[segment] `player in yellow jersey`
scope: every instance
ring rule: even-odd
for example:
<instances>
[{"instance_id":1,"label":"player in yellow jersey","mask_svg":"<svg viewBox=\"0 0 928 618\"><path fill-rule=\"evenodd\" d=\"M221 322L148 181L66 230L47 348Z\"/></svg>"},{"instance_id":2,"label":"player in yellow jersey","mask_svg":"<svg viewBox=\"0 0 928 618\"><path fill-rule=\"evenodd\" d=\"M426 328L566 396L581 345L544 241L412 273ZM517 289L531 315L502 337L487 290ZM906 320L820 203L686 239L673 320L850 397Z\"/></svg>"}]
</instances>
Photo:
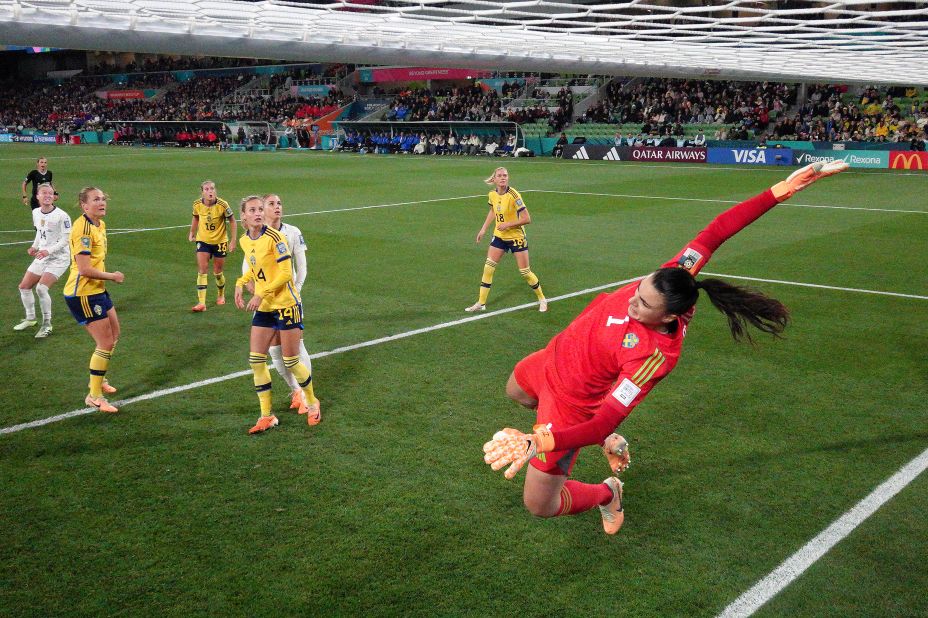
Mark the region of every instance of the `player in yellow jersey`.
<instances>
[{"instance_id":1,"label":"player in yellow jersey","mask_svg":"<svg viewBox=\"0 0 928 618\"><path fill-rule=\"evenodd\" d=\"M201 197L193 203L191 228L188 235L189 242L196 242L196 250L198 274L197 279L197 304L192 307L193 312L202 312L206 310L207 274L210 259L213 258L213 270L217 288L217 305L225 305L225 277L223 272L224 262L227 255L234 251L237 229L233 211L227 202L217 196L215 182L207 180L201 183Z\"/></svg>"},{"instance_id":2,"label":"player in yellow jersey","mask_svg":"<svg viewBox=\"0 0 928 618\"><path fill-rule=\"evenodd\" d=\"M489 246L477 302L464 310L468 312L484 311L497 264L507 251L512 252L522 277L533 290L538 300L540 313L547 311L547 302L537 276L532 272L529 262L528 246L524 226L531 223L531 218L520 194L509 186L509 174L506 168L498 167L490 177L485 180L486 184L496 187L488 195L489 214L476 237L476 243L480 243L491 223L494 222L494 234Z\"/></svg>"},{"instance_id":3,"label":"player in yellow jersey","mask_svg":"<svg viewBox=\"0 0 928 618\"><path fill-rule=\"evenodd\" d=\"M79 206L83 213L73 224L70 235L71 263L69 277L64 287L65 301L78 324L84 326L95 341L96 348L91 357L89 368L89 392L84 402L104 412L113 413L119 411L104 398L102 394L115 392L115 388L108 385L105 378L111 356L120 334L118 316L105 286L106 280L123 284L124 276L120 271L108 272L104 269L107 250L106 226L102 219L107 213L107 195L97 187L86 187L79 193Z\"/></svg>"},{"instance_id":4,"label":"player in yellow jersey","mask_svg":"<svg viewBox=\"0 0 928 618\"><path fill-rule=\"evenodd\" d=\"M239 241L250 270L236 281L234 296L236 307L254 312L251 329L249 362L254 374L254 381L262 415L248 433L259 433L278 425L279 421L272 413L271 378L267 363L269 346L278 334L285 367L296 379L310 408L309 424L314 424L311 417L319 415L319 401L314 395L311 373L299 357L302 334L302 302L292 279L292 258L285 236L265 225L264 200L259 196L250 196L243 199L241 204L242 224L246 231ZM242 287L249 282L254 282L254 296L245 304Z\"/></svg>"}]
</instances>

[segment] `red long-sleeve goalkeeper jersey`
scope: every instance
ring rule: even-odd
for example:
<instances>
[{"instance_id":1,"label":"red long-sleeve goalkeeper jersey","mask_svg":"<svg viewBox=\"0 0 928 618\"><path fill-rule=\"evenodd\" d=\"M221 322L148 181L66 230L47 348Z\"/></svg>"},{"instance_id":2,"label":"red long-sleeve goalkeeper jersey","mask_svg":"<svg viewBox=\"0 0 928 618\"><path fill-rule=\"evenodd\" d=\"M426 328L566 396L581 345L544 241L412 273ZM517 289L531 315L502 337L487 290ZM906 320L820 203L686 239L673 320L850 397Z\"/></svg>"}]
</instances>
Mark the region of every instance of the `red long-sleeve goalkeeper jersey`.
<instances>
[{"instance_id":1,"label":"red long-sleeve goalkeeper jersey","mask_svg":"<svg viewBox=\"0 0 928 618\"><path fill-rule=\"evenodd\" d=\"M634 296L639 282L633 282L611 293L599 295L567 328L552 339L545 350L545 378L554 396L568 405L562 407L571 426L553 433L557 450L576 448L600 442L614 430L657 383L672 371L679 359L687 329L696 307L679 317L673 333L663 334L628 316L629 300ZM678 266L696 275L722 243L776 205L777 200L769 190L735 206L719 215L671 260L665 263L664 267Z\"/></svg>"}]
</instances>

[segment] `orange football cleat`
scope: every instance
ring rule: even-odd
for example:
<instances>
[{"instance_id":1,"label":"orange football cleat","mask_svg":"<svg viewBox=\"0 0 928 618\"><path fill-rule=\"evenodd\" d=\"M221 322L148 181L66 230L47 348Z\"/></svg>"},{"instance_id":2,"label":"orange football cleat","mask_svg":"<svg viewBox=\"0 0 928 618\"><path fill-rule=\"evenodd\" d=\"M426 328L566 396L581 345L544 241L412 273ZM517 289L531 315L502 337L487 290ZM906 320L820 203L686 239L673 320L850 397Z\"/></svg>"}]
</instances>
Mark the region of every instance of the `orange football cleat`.
<instances>
[{"instance_id":1,"label":"orange football cleat","mask_svg":"<svg viewBox=\"0 0 928 618\"><path fill-rule=\"evenodd\" d=\"M202 303L199 303L195 305L191 308L192 313L193 312L203 312L207 309L206 305Z\"/></svg>"},{"instance_id":2,"label":"orange football cleat","mask_svg":"<svg viewBox=\"0 0 928 618\"><path fill-rule=\"evenodd\" d=\"M216 300L216 305L218 306L225 305L226 301L224 296L218 296Z\"/></svg>"},{"instance_id":3,"label":"orange football cleat","mask_svg":"<svg viewBox=\"0 0 928 618\"><path fill-rule=\"evenodd\" d=\"M114 413L118 412L118 409L112 405L103 397L93 398L89 395L85 399L85 404L96 408L102 412L109 413Z\"/></svg>"},{"instance_id":4,"label":"orange football cleat","mask_svg":"<svg viewBox=\"0 0 928 618\"><path fill-rule=\"evenodd\" d=\"M298 389L292 392L291 396L291 400L290 409L297 409L299 414L304 414L307 412L307 408L304 402L304 398L302 390Z\"/></svg>"},{"instance_id":5,"label":"orange football cleat","mask_svg":"<svg viewBox=\"0 0 928 618\"><path fill-rule=\"evenodd\" d=\"M117 392L117 388L110 385L105 379L102 384L102 392L105 394L112 394Z\"/></svg>"},{"instance_id":6,"label":"orange football cleat","mask_svg":"<svg viewBox=\"0 0 928 618\"><path fill-rule=\"evenodd\" d=\"M279 421L276 416L272 415L268 416L264 416L260 417L255 425L249 430L249 434L254 434L266 431L267 430L278 425Z\"/></svg>"},{"instance_id":7,"label":"orange football cleat","mask_svg":"<svg viewBox=\"0 0 928 618\"><path fill-rule=\"evenodd\" d=\"M307 422L310 426L318 425L321 421L321 409L319 400L315 400L314 402L306 406Z\"/></svg>"},{"instance_id":8,"label":"orange football cleat","mask_svg":"<svg viewBox=\"0 0 928 618\"><path fill-rule=\"evenodd\" d=\"M603 527L606 533L610 535L616 534L620 529L624 522L624 515L622 503L623 487L621 481L614 477L609 477L604 482L613 492L613 500L606 505L599 507L602 517Z\"/></svg>"}]
</instances>

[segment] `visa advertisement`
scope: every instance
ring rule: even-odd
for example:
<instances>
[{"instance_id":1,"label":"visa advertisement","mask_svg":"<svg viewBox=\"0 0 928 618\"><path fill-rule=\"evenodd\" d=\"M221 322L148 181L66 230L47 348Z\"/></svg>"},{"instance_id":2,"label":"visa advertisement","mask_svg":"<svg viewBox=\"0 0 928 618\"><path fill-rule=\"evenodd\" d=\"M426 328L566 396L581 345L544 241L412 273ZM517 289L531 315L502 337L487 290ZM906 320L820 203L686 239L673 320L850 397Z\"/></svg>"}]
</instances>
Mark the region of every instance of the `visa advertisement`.
<instances>
[{"instance_id":1,"label":"visa advertisement","mask_svg":"<svg viewBox=\"0 0 928 618\"><path fill-rule=\"evenodd\" d=\"M793 150L788 148L767 148L763 149L755 148L751 149L737 148L718 148L714 147L708 149L708 155L707 162L714 164L735 164L758 165L793 165Z\"/></svg>"},{"instance_id":2,"label":"visa advertisement","mask_svg":"<svg viewBox=\"0 0 928 618\"><path fill-rule=\"evenodd\" d=\"M887 151L867 150L846 150L842 151L830 150L793 150L793 165L804 166L816 162L844 161L852 168L888 169L892 152ZM913 153L900 153L904 154L915 154Z\"/></svg>"}]
</instances>

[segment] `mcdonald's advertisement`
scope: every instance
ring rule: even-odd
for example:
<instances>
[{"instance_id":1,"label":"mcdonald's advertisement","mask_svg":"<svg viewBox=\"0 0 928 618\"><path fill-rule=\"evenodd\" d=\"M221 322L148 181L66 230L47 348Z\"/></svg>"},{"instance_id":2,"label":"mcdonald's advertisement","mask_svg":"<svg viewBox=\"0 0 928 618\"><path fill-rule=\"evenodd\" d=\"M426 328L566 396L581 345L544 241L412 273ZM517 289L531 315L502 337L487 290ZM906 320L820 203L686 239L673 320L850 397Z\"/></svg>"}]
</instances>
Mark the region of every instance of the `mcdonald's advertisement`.
<instances>
[{"instance_id":1,"label":"mcdonald's advertisement","mask_svg":"<svg viewBox=\"0 0 928 618\"><path fill-rule=\"evenodd\" d=\"M916 151L889 151L889 169L909 170L928 171L928 153Z\"/></svg>"}]
</instances>

